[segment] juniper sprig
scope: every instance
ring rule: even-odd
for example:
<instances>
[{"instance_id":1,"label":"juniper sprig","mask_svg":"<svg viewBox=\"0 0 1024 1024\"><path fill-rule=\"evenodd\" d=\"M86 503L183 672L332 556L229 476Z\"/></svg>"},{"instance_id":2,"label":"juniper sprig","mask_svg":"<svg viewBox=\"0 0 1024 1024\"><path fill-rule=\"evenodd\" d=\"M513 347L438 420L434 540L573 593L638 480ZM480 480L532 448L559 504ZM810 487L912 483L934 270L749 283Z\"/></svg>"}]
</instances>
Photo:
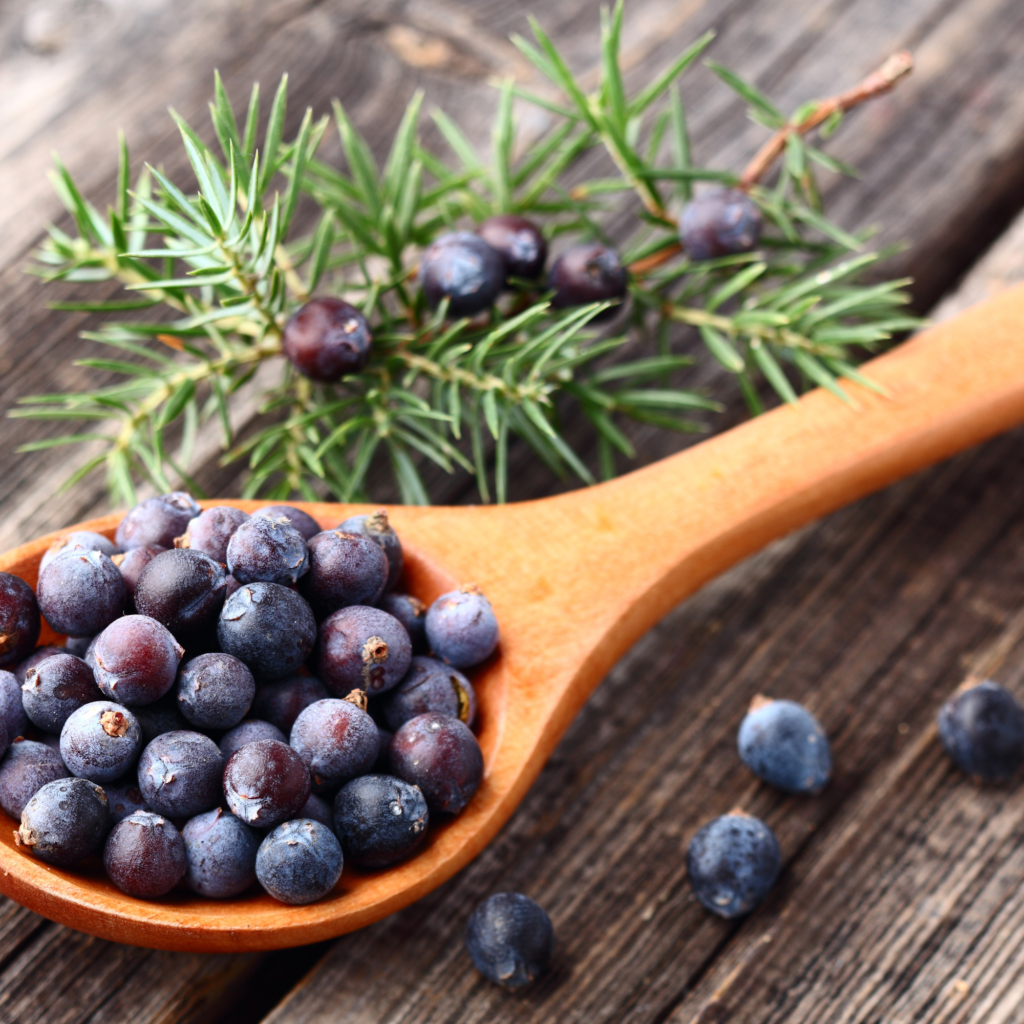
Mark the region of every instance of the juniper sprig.
<instances>
[{"instance_id":1,"label":"juniper sprig","mask_svg":"<svg viewBox=\"0 0 1024 1024\"><path fill-rule=\"evenodd\" d=\"M786 115L735 73L710 63L711 70L748 103L750 116L773 134L744 173L693 166L679 79L712 42L710 34L697 41L660 76L630 96L619 63L622 2L602 17L602 78L594 92L585 91L541 27L533 22L534 41L513 40L552 88L538 96L509 80L499 90L491 153L486 161L443 111L431 114L450 152L432 153L420 143L422 94L413 97L382 167L340 103L319 120L307 109L295 139L284 139L288 78L281 79L261 133L261 95L255 85L241 124L218 75L211 110L216 149L173 111L196 181L184 187L148 165L131 184L127 145L121 140L116 200L105 216L84 197L60 162L52 178L78 233L51 227L33 268L43 279L74 282L120 281L127 299L61 304L61 308L116 315L83 337L112 348L112 357L78 362L121 379L92 391L27 397L11 415L85 422L94 428L24 446L24 450L102 439L104 448L72 477L105 467L114 500L131 505L140 477L165 490L190 479L197 431L219 421L225 458L249 460L245 496L366 499L368 471L379 460L388 462L404 502L430 500L418 468L424 457L449 472L471 473L483 501L506 499L510 436L521 437L552 470L592 482L594 475L560 430L565 404L576 403L596 431L600 472L607 477L635 453L621 423L630 419L672 430L703 430L717 403L675 383L692 360L678 353L681 324L696 328L709 355L734 376L752 412L761 411L764 383L787 403L809 386L822 386L846 400L843 378L872 386L856 369L857 358L918 324L907 312L906 280L864 281L864 273L883 257L825 216L814 170L850 171L820 148L850 107L888 88L910 68L901 54L852 91ZM630 277L628 312L603 331L592 323L608 304L558 310L535 284L520 281L487 315L451 321L444 303L431 312L416 282L418 253L440 233L506 211L532 217L550 239L604 240L603 224L618 195L638 198L634 232L621 249ZM273 423L242 442L232 435L231 398L265 360L279 359L285 321L315 292L339 295L361 308L373 330L373 350L366 368L334 385L313 383L282 360L280 384L264 398ZM689 260L679 244L676 213L702 181L739 187L757 203L767 227L756 251L703 261ZM523 101L544 107L551 123L544 137L517 144L515 104ZM594 149L606 152L617 174L570 184L581 159ZM317 157L318 145L330 129L339 134L345 164L338 168ZM311 232L294 228L300 198L311 197L320 212Z\"/></svg>"}]
</instances>

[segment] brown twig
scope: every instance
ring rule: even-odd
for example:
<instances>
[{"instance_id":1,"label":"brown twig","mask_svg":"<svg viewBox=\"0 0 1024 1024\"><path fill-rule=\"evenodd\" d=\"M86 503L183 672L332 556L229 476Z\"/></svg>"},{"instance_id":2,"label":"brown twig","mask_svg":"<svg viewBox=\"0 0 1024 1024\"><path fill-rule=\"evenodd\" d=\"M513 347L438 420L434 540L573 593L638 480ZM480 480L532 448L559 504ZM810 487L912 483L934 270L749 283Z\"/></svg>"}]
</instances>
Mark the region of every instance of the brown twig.
<instances>
[{"instance_id":1,"label":"brown twig","mask_svg":"<svg viewBox=\"0 0 1024 1024\"><path fill-rule=\"evenodd\" d=\"M811 113L797 124L788 124L781 128L762 147L748 165L740 178L739 187L746 190L757 183L784 150L788 138L794 134L803 135L820 125L838 112L844 112L868 100L891 90L896 83L912 71L913 65L912 55L906 51L900 51L887 59L881 66L853 88L834 97L821 101Z\"/></svg>"}]
</instances>

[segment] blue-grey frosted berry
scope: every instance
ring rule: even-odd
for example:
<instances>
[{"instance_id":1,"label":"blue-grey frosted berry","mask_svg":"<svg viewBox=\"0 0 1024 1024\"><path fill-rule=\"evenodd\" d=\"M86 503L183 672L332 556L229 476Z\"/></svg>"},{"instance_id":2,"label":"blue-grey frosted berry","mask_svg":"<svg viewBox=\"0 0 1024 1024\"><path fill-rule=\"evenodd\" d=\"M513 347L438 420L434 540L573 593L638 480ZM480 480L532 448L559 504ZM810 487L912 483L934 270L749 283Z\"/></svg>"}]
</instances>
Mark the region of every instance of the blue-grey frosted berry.
<instances>
[{"instance_id":1,"label":"blue-grey frosted berry","mask_svg":"<svg viewBox=\"0 0 1024 1024\"><path fill-rule=\"evenodd\" d=\"M250 718L224 733L220 740L219 745L222 755L226 761L239 749L248 743L263 739L271 739L286 743L288 738L282 731L269 722Z\"/></svg>"},{"instance_id":2,"label":"blue-grey frosted berry","mask_svg":"<svg viewBox=\"0 0 1024 1024\"><path fill-rule=\"evenodd\" d=\"M96 684L93 672L85 662L69 654L63 654L45 660L28 672L22 688L22 702L26 713L35 726L46 732L59 734L69 716L85 704L101 700L103 696Z\"/></svg>"},{"instance_id":3,"label":"blue-grey frosted berry","mask_svg":"<svg viewBox=\"0 0 1024 1024\"><path fill-rule=\"evenodd\" d=\"M55 556L66 549L77 549L98 551L111 557L118 554L118 548L113 542L104 536L90 531L73 531L53 543L42 556L38 571L41 573Z\"/></svg>"},{"instance_id":4,"label":"blue-grey frosted berry","mask_svg":"<svg viewBox=\"0 0 1024 1024\"><path fill-rule=\"evenodd\" d=\"M29 722L23 706L21 689L26 675L19 676L6 670L0 670L0 717L6 727L7 734L12 742L18 737L27 734ZM19 671L32 659L27 659L18 666ZM60 648L52 648L53 653L63 653ZM37 664L46 659L41 658L33 664ZM28 665L26 672L34 665Z\"/></svg>"},{"instance_id":5,"label":"blue-grey frosted berry","mask_svg":"<svg viewBox=\"0 0 1024 1024\"><path fill-rule=\"evenodd\" d=\"M35 592L25 581L10 573L0 573L0 667L9 668L23 661L32 653L38 639L41 627L40 613Z\"/></svg>"},{"instance_id":6,"label":"blue-grey frosted berry","mask_svg":"<svg viewBox=\"0 0 1024 1024\"><path fill-rule=\"evenodd\" d=\"M375 774L353 779L339 791L334 802L334 821L346 858L352 864L367 868L382 868L401 861L416 851L425 839L429 822L429 811L422 791L417 787L393 776Z\"/></svg>"},{"instance_id":7,"label":"blue-grey frosted berry","mask_svg":"<svg viewBox=\"0 0 1024 1024\"><path fill-rule=\"evenodd\" d=\"M122 615L126 592L121 573L108 556L100 552L76 548L65 549L54 557L39 577L36 593L40 612L54 631L71 636L95 635Z\"/></svg>"},{"instance_id":8,"label":"blue-grey frosted berry","mask_svg":"<svg viewBox=\"0 0 1024 1024\"><path fill-rule=\"evenodd\" d=\"M166 548L173 548L175 538L184 534L190 520L200 515L202 510L190 495L185 492L173 492L144 500L129 511L117 528L115 542L120 551L128 551L135 548L154 545Z\"/></svg>"},{"instance_id":9,"label":"blue-grey frosted berry","mask_svg":"<svg viewBox=\"0 0 1024 1024\"><path fill-rule=\"evenodd\" d=\"M298 905L311 903L327 895L339 881L343 864L343 856L341 846L332 831L320 823L311 819L296 819L287 822L274 829L261 843L256 860L256 872L259 882L270 895L287 904Z\"/></svg>"},{"instance_id":10,"label":"blue-grey frosted berry","mask_svg":"<svg viewBox=\"0 0 1024 1024\"><path fill-rule=\"evenodd\" d=\"M173 731L190 729L191 725L180 712L176 695L173 691L151 704L134 708L133 712L141 728L144 746L159 735Z\"/></svg>"},{"instance_id":11,"label":"blue-grey frosted berry","mask_svg":"<svg viewBox=\"0 0 1024 1024\"><path fill-rule=\"evenodd\" d=\"M378 755L379 739L376 725L367 712L348 700L328 699L312 704L301 712L292 727L289 742L309 770L314 791L318 793L332 792L349 780L372 770Z\"/></svg>"},{"instance_id":12,"label":"blue-grey frosted berry","mask_svg":"<svg viewBox=\"0 0 1024 1024\"><path fill-rule=\"evenodd\" d=\"M175 547L186 548L205 554L216 562L225 563L228 544L231 538L240 526L249 519L249 515L240 509L229 506L215 506L204 510L201 514L190 521L184 535L175 539Z\"/></svg>"},{"instance_id":13,"label":"blue-grey frosted berry","mask_svg":"<svg viewBox=\"0 0 1024 1024\"><path fill-rule=\"evenodd\" d=\"M139 760L138 771L138 785L145 801L156 812L172 817L187 818L211 809L219 803L221 794L221 780L224 762L217 744L207 736L195 731L183 730L161 734L146 745Z\"/></svg>"},{"instance_id":14,"label":"blue-grey frosted berry","mask_svg":"<svg viewBox=\"0 0 1024 1024\"><path fill-rule=\"evenodd\" d=\"M417 598L411 595L391 592L385 594L376 602L378 607L397 618L409 634L414 654L424 654L427 650L425 630L425 619L427 606Z\"/></svg>"},{"instance_id":15,"label":"blue-grey frosted berry","mask_svg":"<svg viewBox=\"0 0 1024 1024\"><path fill-rule=\"evenodd\" d=\"M463 810L478 790L483 778L483 756L477 739L467 726L457 719L429 712L412 719L396 731L389 746L391 773L420 788L432 812L458 814Z\"/></svg>"},{"instance_id":16,"label":"blue-grey frosted berry","mask_svg":"<svg viewBox=\"0 0 1024 1024\"><path fill-rule=\"evenodd\" d=\"M800 704L786 700L773 700L757 697L741 724L738 736L738 748L741 759L758 776L771 785L790 793L816 793L824 787L831 775L832 763L828 739L818 720Z\"/></svg>"},{"instance_id":17,"label":"blue-grey frosted berry","mask_svg":"<svg viewBox=\"0 0 1024 1024\"><path fill-rule=\"evenodd\" d=\"M217 635L222 649L243 661L258 680L272 680L281 678L297 671L311 654L317 635L316 621L308 604L298 593L276 583L258 582L244 585L225 602L217 629Z\"/></svg>"},{"instance_id":18,"label":"blue-grey frosted berry","mask_svg":"<svg viewBox=\"0 0 1024 1024\"><path fill-rule=\"evenodd\" d=\"M137 720L127 707L108 701L97 701L85 705L71 714L62 728L60 738L60 753L65 764L73 775L99 783L115 780L125 774L136 761L142 746L141 730Z\"/></svg>"},{"instance_id":19,"label":"blue-grey frosted berry","mask_svg":"<svg viewBox=\"0 0 1024 1024\"><path fill-rule=\"evenodd\" d=\"M472 316L490 307L499 294L505 279L505 268L503 259L486 241L471 232L452 232L440 236L423 252L420 265L419 280L428 304L436 309L446 297L449 301L449 316L454 317Z\"/></svg>"},{"instance_id":20,"label":"blue-grey frosted berry","mask_svg":"<svg viewBox=\"0 0 1024 1024\"><path fill-rule=\"evenodd\" d=\"M227 569L241 583L269 582L285 585L295 584L309 569L309 555L305 538L285 517L274 519L254 515L238 527L227 545Z\"/></svg>"},{"instance_id":21,"label":"blue-grey frosted berry","mask_svg":"<svg viewBox=\"0 0 1024 1024\"><path fill-rule=\"evenodd\" d=\"M298 530L307 542L323 529L314 518L304 511L296 507L288 505L269 505L256 510L251 515L277 519L286 518L291 526Z\"/></svg>"},{"instance_id":22,"label":"blue-grey frosted berry","mask_svg":"<svg viewBox=\"0 0 1024 1024\"><path fill-rule=\"evenodd\" d=\"M380 597L388 580L389 566L385 552L374 540L364 535L333 530L320 532L309 541L310 568L300 583L300 590L318 616L323 617L345 606L375 604Z\"/></svg>"},{"instance_id":23,"label":"blue-grey frosted berry","mask_svg":"<svg viewBox=\"0 0 1024 1024\"><path fill-rule=\"evenodd\" d=\"M388 560L389 568L385 591L392 591L400 581L404 564L403 550L399 537L391 525L385 509L379 509L370 514L362 514L350 517L342 522L337 529L343 532L360 534L376 542L383 549Z\"/></svg>"},{"instance_id":24,"label":"blue-grey frosted berry","mask_svg":"<svg viewBox=\"0 0 1024 1024\"><path fill-rule=\"evenodd\" d=\"M1024 759L1024 712L1011 694L1000 685L992 681L984 681L958 691L941 707L938 717L939 738L947 752L962 771L985 782L993 783L1005 781L1017 771Z\"/></svg>"},{"instance_id":25,"label":"blue-grey frosted berry","mask_svg":"<svg viewBox=\"0 0 1024 1024\"><path fill-rule=\"evenodd\" d=\"M24 739L15 739L0 763L0 806L13 820L20 820L22 812L29 801L42 786L62 778L68 778L69 774L58 751L43 743Z\"/></svg>"},{"instance_id":26,"label":"blue-grey frosted berry","mask_svg":"<svg viewBox=\"0 0 1024 1024\"><path fill-rule=\"evenodd\" d=\"M485 659L496 649L498 641L498 624L489 601L475 584L466 584L458 590L441 595L428 609L425 622L425 630L429 647L434 656L458 668L472 667Z\"/></svg>"},{"instance_id":27,"label":"blue-grey frosted berry","mask_svg":"<svg viewBox=\"0 0 1024 1024\"><path fill-rule=\"evenodd\" d=\"M193 725L203 729L229 729L238 724L248 711L255 694L255 682L251 672L243 662L228 654L218 652L198 656L184 663L181 668L176 687L177 697L182 714Z\"/></svg>"},{"instance_id":28,"label":"blue-grey frosted berry","mask_svg":"<svg viewBox=\"0 0 1024 1024\"><path fill-rule=\"evenodd\" d=\"M140 810L132 813L115 825L107 839L104 850L104 865L108 878L122 891L134 897L151 899L168 894L184 876L188 867L183 838L173 824L160 814Z\"/></svg>"},{"instance_id":29,"label":"blue-grey frosted berry","mask_svg":"<svg viewBox=\"0 0 1024 1024\"><path fill-rule=\"evenodd\" d=\"M735 188L711 188L685 205L679 221L679 238L690 260L699 261L751 251L758 245L763 224L763 217L756 203L743 191Z\"/></svg>"},{"instance_id":30,"label":"blue-grey frosted berry","mask_svg":"<svg viewBox=\"0 0 1024 1024\"><path fill-rule=\"evenodd\" d=\"M688 873L697 899L709 910L724 918L733 918L750 912L765 898L778 877L781 866L781 852L773 832L763 821L740 812L732 812L716 819L701 828L691 841L687 854Z\"/></svg>"},{"instance_id":31,"label":"blue-grey frosted berry","mask_svg":"<svg viewBox=\"0 0 1024 1024\"><path fill-rule=\"evenodd\" d=\"M83 778L64 778L45 784L34 794L25 807L15 839L17 845L27 847L38 859L60 866L69 865L82 860L99 849L106 833L109 813L106 795L100 786Z\"/></svg>"},{"instance_id":32,"label":"blue-grey frosted berry","mask_svg":"<svg viewBox=\"0 0 1024 1024\"><path fill-rule=\"evenodd\" d=\"M216 808L190 819L182 831L188 865L185 881L189 888L202 896L219 899L236 896L256 882L255 864L262 834L247 825L234 815Z\"/></svg>"},{"instance_id":33,"label":"blue-grey frosted berry","mask_svg":"<svg viewBox=\"0 0 1024 1024\"><path fill-rule=\"evenodd\" d=\"M137 614L123 616L112 623L97 636L90 653L90 657L97 685L107 697L132 708L151 704L171 691L184 651L169 629L152 617Z\"/></svg>"},{"instance_id":34,"label":"blue-grey frosted berry","mask_svg":"<svg viewBox=\"0 0 1024 1024\"><path fill-rule=\"evenodd\" d=\"M459 670L436 659L423 656L414 656L406 675L400 684L382 697L385 719L390 730L397 730L409 720L422 714L434 712L458 719L471 728L475 723L477 704L474 689L469 681Z\"/></svg>"},{"instance_id":35,"label":"blue-grey frosted berry","mask_svg":"<svg viewBox=\"0 0 1024 1024\"><path fill-rule=\"evenodd\" d=\"M110 820L111 825L115 825L137 811L153 811L147 803L138 787L136 772L132 772L122 778L103 786L108 800Z\"/></svg>"},{"instance_id":36,"label":"blue-grey frosted berry","mask_svg":"<svg viewBox=\"0 0 1024 1024\"><path fill-rule=\"evenodd\" d=\"M543 976L549 968L554 945L554 933L550 919L542 907L525 895L505 892L492 895L477 906L469 920L466 935L466 947L477 970L491 981L511 990L519 989Z\"/></svg>"},{"instance_id":37,"label":"blue-grey frosted berry","mask_svg":"<svg viewBox=\"0 0 1024 1024\"><path fill-rule=\"evenodd\" d=\"M411 643L405 629L398 620L377 608L356 605L341 609L331 614L320 626L317 649L317 674L330 691L337 696L345 696L354 689L362 689L372 696L385 692L398 684L408 669L411 659Z\"/></svg>"}]
</instances>

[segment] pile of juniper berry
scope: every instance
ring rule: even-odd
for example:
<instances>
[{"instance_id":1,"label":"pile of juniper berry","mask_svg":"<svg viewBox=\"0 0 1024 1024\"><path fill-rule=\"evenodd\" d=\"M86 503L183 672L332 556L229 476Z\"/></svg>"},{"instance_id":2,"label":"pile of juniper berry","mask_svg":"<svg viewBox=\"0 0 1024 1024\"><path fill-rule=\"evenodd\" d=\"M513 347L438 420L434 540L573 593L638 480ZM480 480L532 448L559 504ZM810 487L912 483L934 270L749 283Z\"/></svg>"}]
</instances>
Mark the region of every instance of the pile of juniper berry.
<instances>
[{"instance_id":1,"label":"pile of juniper berry","mask_svg":"<svg viewBox=\"0 0 1024 1024\"><path fill-rule=\"evenodd\" d=\"M476 697L464 671L490 657L498 642L498 627L490 603L472 583L438 598L429 608L400 590L403 549L384 512L356 516L327 531L300 509L273 505L250 515L230 507L200 508L187 493L177 492L145 500L124 517L113 541L94 533L70 533L49 549L41 561L36 591L14 575L0 574L0 769L0 806L19 823L16 842L41 860L64 867L101 853L108 878L123 892L143 899L163 896L181 882L205 897L234 897L257 883L284 903L304 904L332 891L345 862L362 869L385 869L418 851L432 817L461 813L481 784L484 761L475 735ZM42 618L68 643L36 649Z\"/></svg>"}]
</instances>

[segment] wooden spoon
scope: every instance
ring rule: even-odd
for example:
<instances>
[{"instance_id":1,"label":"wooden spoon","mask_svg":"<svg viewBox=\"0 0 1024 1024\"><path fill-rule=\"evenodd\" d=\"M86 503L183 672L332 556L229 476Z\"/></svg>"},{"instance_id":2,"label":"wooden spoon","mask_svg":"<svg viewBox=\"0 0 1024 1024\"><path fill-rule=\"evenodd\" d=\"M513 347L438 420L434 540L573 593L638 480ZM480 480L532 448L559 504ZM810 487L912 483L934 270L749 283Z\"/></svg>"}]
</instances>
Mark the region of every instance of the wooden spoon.
<instances>
[{"instance_id":1,"label":"wooden spoon","mask_svg":"<svg viewBox=\"0 0 1024 1024\"><path fill-rule=\"evenodd\" d=\"M821 390L616 481L557 497L508 506L387 509L406 549L407 589L427 601L467 580L479 584L493 603L501 628L500 652L476 674L486 779L463 815L434 829L427 849L400 866L374 874L347 872L329 899L304 907L287 907L260 893L222 902L177 893L156 902L124 896L104 878L98 864L71 871L50 867L13 844L13 821L0 816L0 891L49 918L107 939L159 948L213 952L268 949L314 942L362 927L409 904L449 878L482 850L514 811L579 708L615 662L639 636L703 583L785 533L909 474L1024 421L1024 287L1014 288L867 364L866 375L886 389L887 398L853 386L854 406ZM51 534L0 557L0 568L35 585L39 559L58 534ZM359 510L354 506L303 504L325 528ZM120 513L71 527L113 535ZM253 511L257 502L224 502ZM44 627L43 644L55 639Z\"/></svg>"}]
</instances>

